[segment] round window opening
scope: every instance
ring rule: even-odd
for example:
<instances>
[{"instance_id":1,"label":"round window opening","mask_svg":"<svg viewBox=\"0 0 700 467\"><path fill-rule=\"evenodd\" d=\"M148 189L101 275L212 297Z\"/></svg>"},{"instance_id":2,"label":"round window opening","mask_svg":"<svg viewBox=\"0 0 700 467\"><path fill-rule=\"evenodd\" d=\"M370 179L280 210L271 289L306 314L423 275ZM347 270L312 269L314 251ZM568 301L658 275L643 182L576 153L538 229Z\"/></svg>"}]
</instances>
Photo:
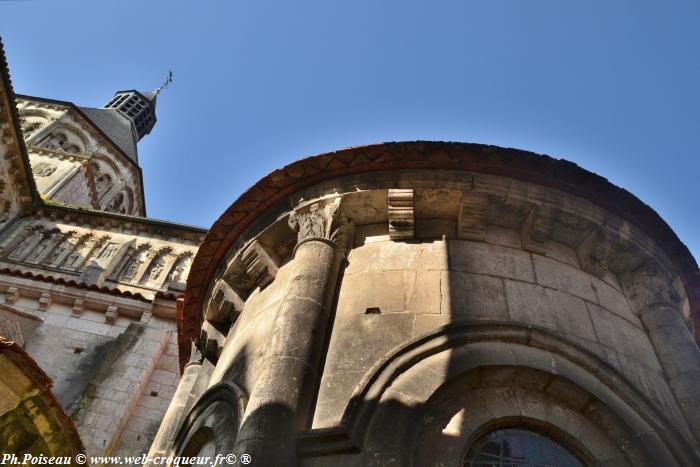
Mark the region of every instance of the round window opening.
<instances>
[{"instance_id":1,"label":"round window opening","mask_svg":"<svg viewBox=\"0 0 700 467\"><path fill-rule=\"evenodd\" d=\"M512 428L513 429L501 429L490 432L478 439L467 452L463 466L468 467L584 467L583 463L577 459L571 451L548 437L529 430Z\"/></svg>"}]
</instances>

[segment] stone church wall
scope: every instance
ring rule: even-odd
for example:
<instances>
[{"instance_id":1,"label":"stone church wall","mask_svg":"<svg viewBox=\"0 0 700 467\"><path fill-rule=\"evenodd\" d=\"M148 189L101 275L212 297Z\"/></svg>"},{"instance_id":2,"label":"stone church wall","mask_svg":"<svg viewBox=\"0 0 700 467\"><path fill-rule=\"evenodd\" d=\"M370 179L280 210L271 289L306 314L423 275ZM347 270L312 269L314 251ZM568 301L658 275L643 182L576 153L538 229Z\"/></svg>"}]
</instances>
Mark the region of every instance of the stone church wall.
<instances>
[{"instance_id":1,"label":"stone church wall","mask_svg":"<svg viewBox=\"0 0 700 467\"><path fill-rule=\"evenodd\" d=\"M72 303L62 303L58 287L50 304L44 306L38 297L20 297L10 301L12 308L39 318L41 322L25 342L25 349L46 372L53 382L53 391L59 401L75 422L88 453L93 455L118 449L129 455L137 455L145 452L164 413L179 378L179 370L176 357L176 329L173 320L151 316L144 321L126 316L119 316L112 322L105 322L105 308L99 309L96 302L106 300L101 294L72 290L73 295L81 294L87 306L77 314ZM140 301L112 297L109 302L118 304L124 313L130 314L129 309L142 312L148 309L147 303ZM10 286L5 285L5 301ZM146 424L141 431L140 424Z\"/></svg>"},{"instance_id":2,"label":"stone church wall","mask_svg":"<svg viewBox=\"0 0 700 467\"><path fill-rule=\"evenodd\" d=\"M468 449L489 432L513 428L541 433L570 450L584 465L696 465L700 457L699 352L693 332L697 267L676 248L671 258L660 247L658 222L631 196L624 200L647 217L639 224L616 207L606 209L585 197L589 189L625 194L589 173L549 158L491 147L445 143L402 143L350 149L302 160L270 175L242 196L213 227L194 260L183 307L179 357L191 357L150 452L154 455L206 452L249 454L261 465L295 466L383 465L462 465ZM412 169L417 159L435 157L434 165L463 163L476 171ZM345 176L346 164L382 168ZM323 171L340 174L315 183L300 181L306 171L315 181Z\"/></svg>"}]
</instances>

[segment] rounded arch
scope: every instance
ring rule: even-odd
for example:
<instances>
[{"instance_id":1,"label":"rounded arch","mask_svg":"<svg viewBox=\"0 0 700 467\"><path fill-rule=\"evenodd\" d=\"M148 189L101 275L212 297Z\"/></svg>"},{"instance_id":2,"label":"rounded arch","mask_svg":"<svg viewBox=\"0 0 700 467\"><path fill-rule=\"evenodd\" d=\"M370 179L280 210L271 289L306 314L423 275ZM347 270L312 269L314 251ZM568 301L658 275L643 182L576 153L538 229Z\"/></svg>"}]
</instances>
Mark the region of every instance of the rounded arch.
<instances>
[{"instance_id":1,"label":"rounded arch","mask_svg":"<svg viewBox=\"0 0 700 467\"><path fill-rule=\"evenodd\" d=\"M62 149L68 152L81 153L87 153L89 147L88 140L85 136L83 131L71 125L59 122L55 122L48 131L48 134L42 138L39 144L49 148Z\"/></svg>"},{"instance_id":2,"label":"rounded arch","mask_svg":"<svg viewBox=\"0 0 700 467\"><path fill-rule=\"evenodd\" d=\"M197 455L204 447L209 452L225 454L231 452L236 440L242 416L244 414L247 398L244 392L235 384L228 382L223 382L209 388L198 400L185 418L175 439L172 455Z\"/></svg>"},{"instance_id":3,"label":"rounded arch","mask_svg":"<svg viewBox=\"0 0 700 467\"><path fill-rule=\"evenodd\" d=\"M115 162L108 156L99 153L93 155L90 162L97 163L102 163L109 167L116 175L121 175L122 171L119 165Z\"/></svg>"},{"instance_id":4,"label":"rounded arch","mask_svg":"<svg viewBox=\"0 0 700 467\"><path fill-rule=\"evenodd\" d=\"M503 417L481 426L472 432L465 444L466 448L462 457L461 466L467 465L467 462L473 462L479 450L483 453L483 449L488 442L493 439L493 435L504 434L510 431L522 431L526 436L530 434L544 439L561 447L564 455L574 462L567 463L567 465L577 462L587 465L595 464L595 458L577 437L572 436L553 424L539 420L520 416L516 417ZM513 446L518 450L523 446Z\"/></svg>"},{"instance_id":5,"label":"rounded arch","mask_svg":"<svg viewBox=\"0 0 700 467\"><path fill-rule=\"evenodd\" d=\"M448 325L397 348L376 364L365 375L356 388L342 418L342 423L363 451L372 451L377 440L381 438L390 445L405 445L408 439L416 440L418 435L413 428L421 424L415 420L447 386L467 375L473 375L496 369L501 372L523 371L548 376L573 394L596 401L596 408L608 419L615 420L620 429L643 440L644 457L666 465L696 465L698 460L696 451L658 409L646 400L644 396L612 367L595 355L544 330L532 326L501 322L481 322ZM392 426L410 428L388 431L393 440L385 441L387 419ZM515 416L516 412L505 411L503 416Z\"/></svg>"},{"instance_id":6,"label":"rounded arch","mask_svg":"<svg viewBox=\"0 0 700 467\"><path fill-rule=\"evenodd\" d=\"M37 117L45 119L47 121L51 120L51 117L49 113L43 110L32 108L27 109L23 109L19 111L20 118L25 117Z\"/></svg>"}]
</instances>

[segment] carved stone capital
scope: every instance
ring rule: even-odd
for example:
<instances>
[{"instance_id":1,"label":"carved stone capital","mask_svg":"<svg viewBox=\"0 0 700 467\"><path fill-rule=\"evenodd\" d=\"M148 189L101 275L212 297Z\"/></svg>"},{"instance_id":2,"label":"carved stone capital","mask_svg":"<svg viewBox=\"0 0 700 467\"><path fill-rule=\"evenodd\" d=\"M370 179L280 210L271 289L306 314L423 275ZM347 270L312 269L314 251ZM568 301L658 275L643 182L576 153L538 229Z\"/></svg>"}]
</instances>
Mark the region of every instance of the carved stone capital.
<instances>
[{"instance_id":1,"label":"carved stone capital","mask_svg":"<svg viewBox=\"0 0 700 467\"><path fill-rule=\"evenodd\" d=\"M342 211L342 197L337 197L331 202L322 207L320 202L315 202L303 208L293 210L289 216L288 223L291 229L297 233L297 244L310 239L317 238L329 240L339 246L344 255L354 239L355 225Z\"/></svg>"},{"instance_id":2,"label":"carved stone capital","mask_svg":"<svg viewBox=\"0 0 700 467\"><path fill-rule=\"evenodd\" d=\"M639 311L648 306L653 305L665 305L677 308L680 302L680 296L673 286L672 280L658 264L648 259L639 267L633 271L620 275L621 282L630 301L635 308Z\"/></svg>"}]
</instances>

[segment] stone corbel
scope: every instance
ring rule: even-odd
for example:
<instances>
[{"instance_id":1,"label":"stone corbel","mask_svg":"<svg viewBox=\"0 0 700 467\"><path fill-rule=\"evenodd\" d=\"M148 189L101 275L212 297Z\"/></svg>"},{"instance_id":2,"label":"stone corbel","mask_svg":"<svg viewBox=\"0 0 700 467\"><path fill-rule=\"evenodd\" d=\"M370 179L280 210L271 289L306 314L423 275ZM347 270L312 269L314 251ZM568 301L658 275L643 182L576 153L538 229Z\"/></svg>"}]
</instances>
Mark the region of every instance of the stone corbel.
<instances>
[{"instance_id":1,"label":"stone corbel","mask_svg":"<svg viewBox=\"0 0 700 467\"><path fill-rule=\"evenodd\" d=\"M577 254L583 270L597 277L602 277L608 273L609 267L616 252L616 247L614 235L604 224L595 229L577 248Z\"/></svg>"},{"instance_id":2,"label":"stone corbel","mask_svg":"<svg viewBox=\"0 0 700 467\"><path fill-rule=\"evenodd\" d=\"M10 305L14 304L20 297L20 293L18 288L13 286L10 286L5 292L5 299L4 303Z\"/></svg>"},{"instance_id":3,"label":"stone corbel","mask_svg":"<svg viewBox=\"0 0 700 467\"><path fill-rule=\"evenodd\" d=\"M77 317L81 316L85 310L85 304L83 299L75 299L73 304L72 311L72 316Z\"/></svg>"},{"instance_id":4,"label":"stone corbel","mask_svg":"<svg viewBox=\"0 0 700 467\"><path fill-rule=\"evenodd\" d=\"M225 343L226 336L210 323L205 321L202 326L199 341L199 347L202 354L205 358L216 364L217 360L220 355Z\"/></svg>"},{"instance_id":5,"label":"stone corbel","mask_svg":"<svg viewBox=\"0 0 700 467\"><path fill-rule=\"evenodd\" d=\"M546 252L547 244L551 237L552 225L553 217L551 208L540 206L533 206L523 224L520 231L521 242L523 249L536 253L543 254Z\"/></svg>"},{"instance_id":6,"label":"stone corbel","mask_svg":"<svg viewBox=\"0 0 700 467\"><path fill-rule=\"evenodd\" d=\"M118 307L115 305L111 305L107 307L105 314L105 322L109 324L113 324L115 323L118 316Z\"/></svg>"},{"instance_id":7,"label":"stone corbel","mask_svg":"<svg viewBox=\"0 0 700 467\"><path fill-rule=\"evenodd\" d=\"M414 197L414 189L389 189L387 197L389 237L393 240L410 239L415 237Z\"/></svg>"},{"instance_id":8,"label":"stone corbel","mask_svg":"<svg viewBox=\"0 0 700 467\"><path fill-rule=\"evenodd\" d=\"M487 223L487 216L489 201L488 195L484 193L468 192L462 194L458 219L458 236L460 239L475 240L482 240L485 238Z\"/></svg>"},{"instance_id":9,"label":"stone corbel","mask_svg":"<svg viewBox=\"0 0 700 467\"><path fill-rule=\"evenodd\" d=\"M256 287L264 287L273 281L276 276L280 262L272 250L255 240L245 247L240 253L236 255L223 276L224 281L243 299L247 298Z\"/></svg>"},{"instance_id":10,"label":"stone corbel","mask_svg":"<svg viewBox=\"0 0 700 467\"><path fill-rule=\"evenodd\" d=\"M40 297L38 301L38 306L39 310L45 311L50 307L52 300L51 294L47 292L45 292L40 295Z\"/></svg>"},{"instance_id":11,"label":"stone corbel","mask_svg":"<svg viewBox=\"0 0 700 467\"><path fill-rule=\"evenodd\" d=\"M624 273L620 277L621 282L628 298L636 310L640 311L651 305L666 305L677 309L682 299L674 287L671 279L659 264L651 260L646 260L639 267L632 271Z\"/></svg>"},{"instance_id":12,"label":"stone corbel","mask_svg":"<svg viewBox=\"0 0 700 467\"><path fill-rule=\"evenodd\" d=\"M221 279L214 288L205 316L205 320L219 326L222 331L227 330L236 320L242 311L244 305L244 301L234 289L227 283Z\"/></svg>"}]
</instances>

